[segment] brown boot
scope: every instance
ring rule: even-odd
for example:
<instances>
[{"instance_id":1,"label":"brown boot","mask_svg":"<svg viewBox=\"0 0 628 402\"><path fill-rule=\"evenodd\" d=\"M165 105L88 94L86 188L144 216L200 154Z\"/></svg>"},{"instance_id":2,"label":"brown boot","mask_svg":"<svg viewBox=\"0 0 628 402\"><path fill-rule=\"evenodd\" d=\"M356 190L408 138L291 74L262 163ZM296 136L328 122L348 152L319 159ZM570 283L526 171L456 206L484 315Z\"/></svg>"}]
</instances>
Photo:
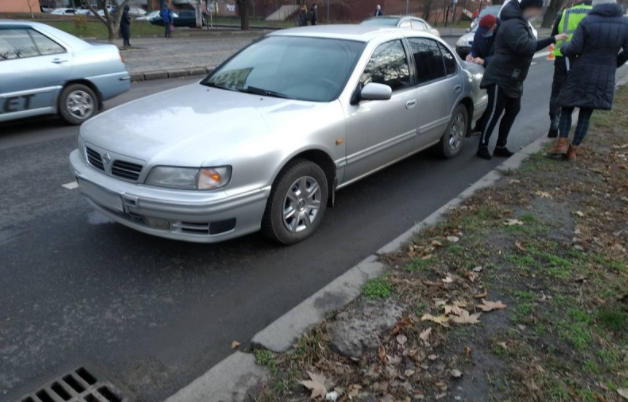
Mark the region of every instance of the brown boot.
<instances>
[{"instance_id":1,"label":"brown boot","mask_svg":"<svg viewBox=\"0 0 628 402\"><path fill-rule=\"evenodd\" d=\"M578 146L570 145L569 146L567 156L568 161L573 162L575 162L577 159L577 151L579 147Z\"/></svg>"},{"instance_id":2,"label":"brown boot","mask_svg":"<svg viewBox=\"0 0 628 402\"><path fill-rule=\"evenodd\" d=\"M559 138L554 148L550 151L549 151L548 155L566 155L568 151L568 142L569 144L568 138Z\"/></svg>"}]
</instances>

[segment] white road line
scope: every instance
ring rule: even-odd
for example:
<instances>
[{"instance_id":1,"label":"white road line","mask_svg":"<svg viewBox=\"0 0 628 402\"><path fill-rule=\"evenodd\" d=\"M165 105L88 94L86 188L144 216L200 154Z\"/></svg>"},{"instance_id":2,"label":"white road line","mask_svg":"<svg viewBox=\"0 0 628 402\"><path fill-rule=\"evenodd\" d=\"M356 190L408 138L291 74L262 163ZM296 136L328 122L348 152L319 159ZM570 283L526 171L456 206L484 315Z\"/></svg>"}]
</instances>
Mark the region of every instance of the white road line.
<instances>
[{"instance_id":1,"label":"white road line","mask_svg":"<svg viewBox=\"0 0 628 402\"><path fill-rule=\"evenodd\" d=\"M543 52L539 52L534 55L533 58L537 58L544 57L548 56L550 53L549 51L545 51Z\"/></svg>"},{"instance_id":2,"label":"white road line","mask_svg":"<svg viewBox=\"0 0 628 402\"><path fill-rule=\"evenodd\" d=\"M78 183L75 181L74 181L61 185L65 188L71 190L75 189L79 187Z\"/></svg>"}]
</instances>

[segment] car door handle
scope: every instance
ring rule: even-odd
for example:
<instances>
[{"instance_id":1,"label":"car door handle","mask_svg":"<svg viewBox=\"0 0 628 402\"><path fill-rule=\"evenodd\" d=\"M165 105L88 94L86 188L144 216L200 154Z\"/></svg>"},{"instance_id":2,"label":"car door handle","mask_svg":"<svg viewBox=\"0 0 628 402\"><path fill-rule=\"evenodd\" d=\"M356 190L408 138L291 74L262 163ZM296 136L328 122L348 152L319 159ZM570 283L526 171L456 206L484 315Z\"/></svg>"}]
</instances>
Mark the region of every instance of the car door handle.
<instances>
[{"instance_id":1,"label":"car door handle","mask_svg":"<svg viewBox=\"0 0 628 402\"><path fill-rule=\"evenodd\" d=\"M417 103L415 99L411 99L413 100L408 100L405 105L407 109L409 109L413 108L416 104Z\"/></svg>"},{"instance_id":2,"label":"car door handle","mask_svg":"<svg viewBox=\"0 0 628 402\"><path fill-rule=\"evenodd\" d=\"M52 60L52 63L57 64L59 64L67 62L69 60L65 60L57 58Z\"/></svg>"},{"instance_id":3,"label":"car door handle","mask_svg":"<svg viewBox=\"0 0 628 402\"><path fill-rule=\"evenodd\" d=\"M462 86L460 85L456 85L454 88L454 92L457 93L458 93L462 90Z\"/></svg>"}]
</instances>

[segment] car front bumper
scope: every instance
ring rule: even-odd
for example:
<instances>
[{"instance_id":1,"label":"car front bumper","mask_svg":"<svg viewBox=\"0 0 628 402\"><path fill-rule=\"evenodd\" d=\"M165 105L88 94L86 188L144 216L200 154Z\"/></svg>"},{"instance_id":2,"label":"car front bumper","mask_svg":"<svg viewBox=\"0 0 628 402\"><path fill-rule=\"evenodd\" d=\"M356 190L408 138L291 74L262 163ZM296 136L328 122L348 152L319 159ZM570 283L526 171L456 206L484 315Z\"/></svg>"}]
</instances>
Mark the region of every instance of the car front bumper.
<instances>
[{"instance_id":1,"label":"car front bumper","mask_svg":"<svg viewBox=\"0 0 628 402\"><path fill-rule=\"evenodd\" d=\"M243 194L229 195L222 191L203 192L166 189L127 182L104 174L87 165L79 155L79 151L75 150L70 155L70 163L80 191L94 207L113 220L119 223L144 233L166 238L191 242L206 243L218 242L245 235L259 230L271 187L269 186Z\"/></svg>"}]
</instances>

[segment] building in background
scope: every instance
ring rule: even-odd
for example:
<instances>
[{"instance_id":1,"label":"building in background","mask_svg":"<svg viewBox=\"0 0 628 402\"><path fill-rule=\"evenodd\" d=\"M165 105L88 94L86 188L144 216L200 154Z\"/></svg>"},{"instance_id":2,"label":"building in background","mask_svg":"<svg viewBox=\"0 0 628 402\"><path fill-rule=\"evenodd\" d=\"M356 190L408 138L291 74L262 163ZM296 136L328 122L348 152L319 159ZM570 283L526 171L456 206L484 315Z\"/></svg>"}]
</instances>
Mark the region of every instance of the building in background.
<instances>
[{"instance_id":1,"label":"building in background","mask_svg":"<svg viewBox=\"0 0 628 402\"><path fill-rule=\"evenodd\" d=\"M41 6L39 0L0 0L0 13L31 13L31 9L33 13L39 13L41 10Z\"/></svg>"}]
</instances>

